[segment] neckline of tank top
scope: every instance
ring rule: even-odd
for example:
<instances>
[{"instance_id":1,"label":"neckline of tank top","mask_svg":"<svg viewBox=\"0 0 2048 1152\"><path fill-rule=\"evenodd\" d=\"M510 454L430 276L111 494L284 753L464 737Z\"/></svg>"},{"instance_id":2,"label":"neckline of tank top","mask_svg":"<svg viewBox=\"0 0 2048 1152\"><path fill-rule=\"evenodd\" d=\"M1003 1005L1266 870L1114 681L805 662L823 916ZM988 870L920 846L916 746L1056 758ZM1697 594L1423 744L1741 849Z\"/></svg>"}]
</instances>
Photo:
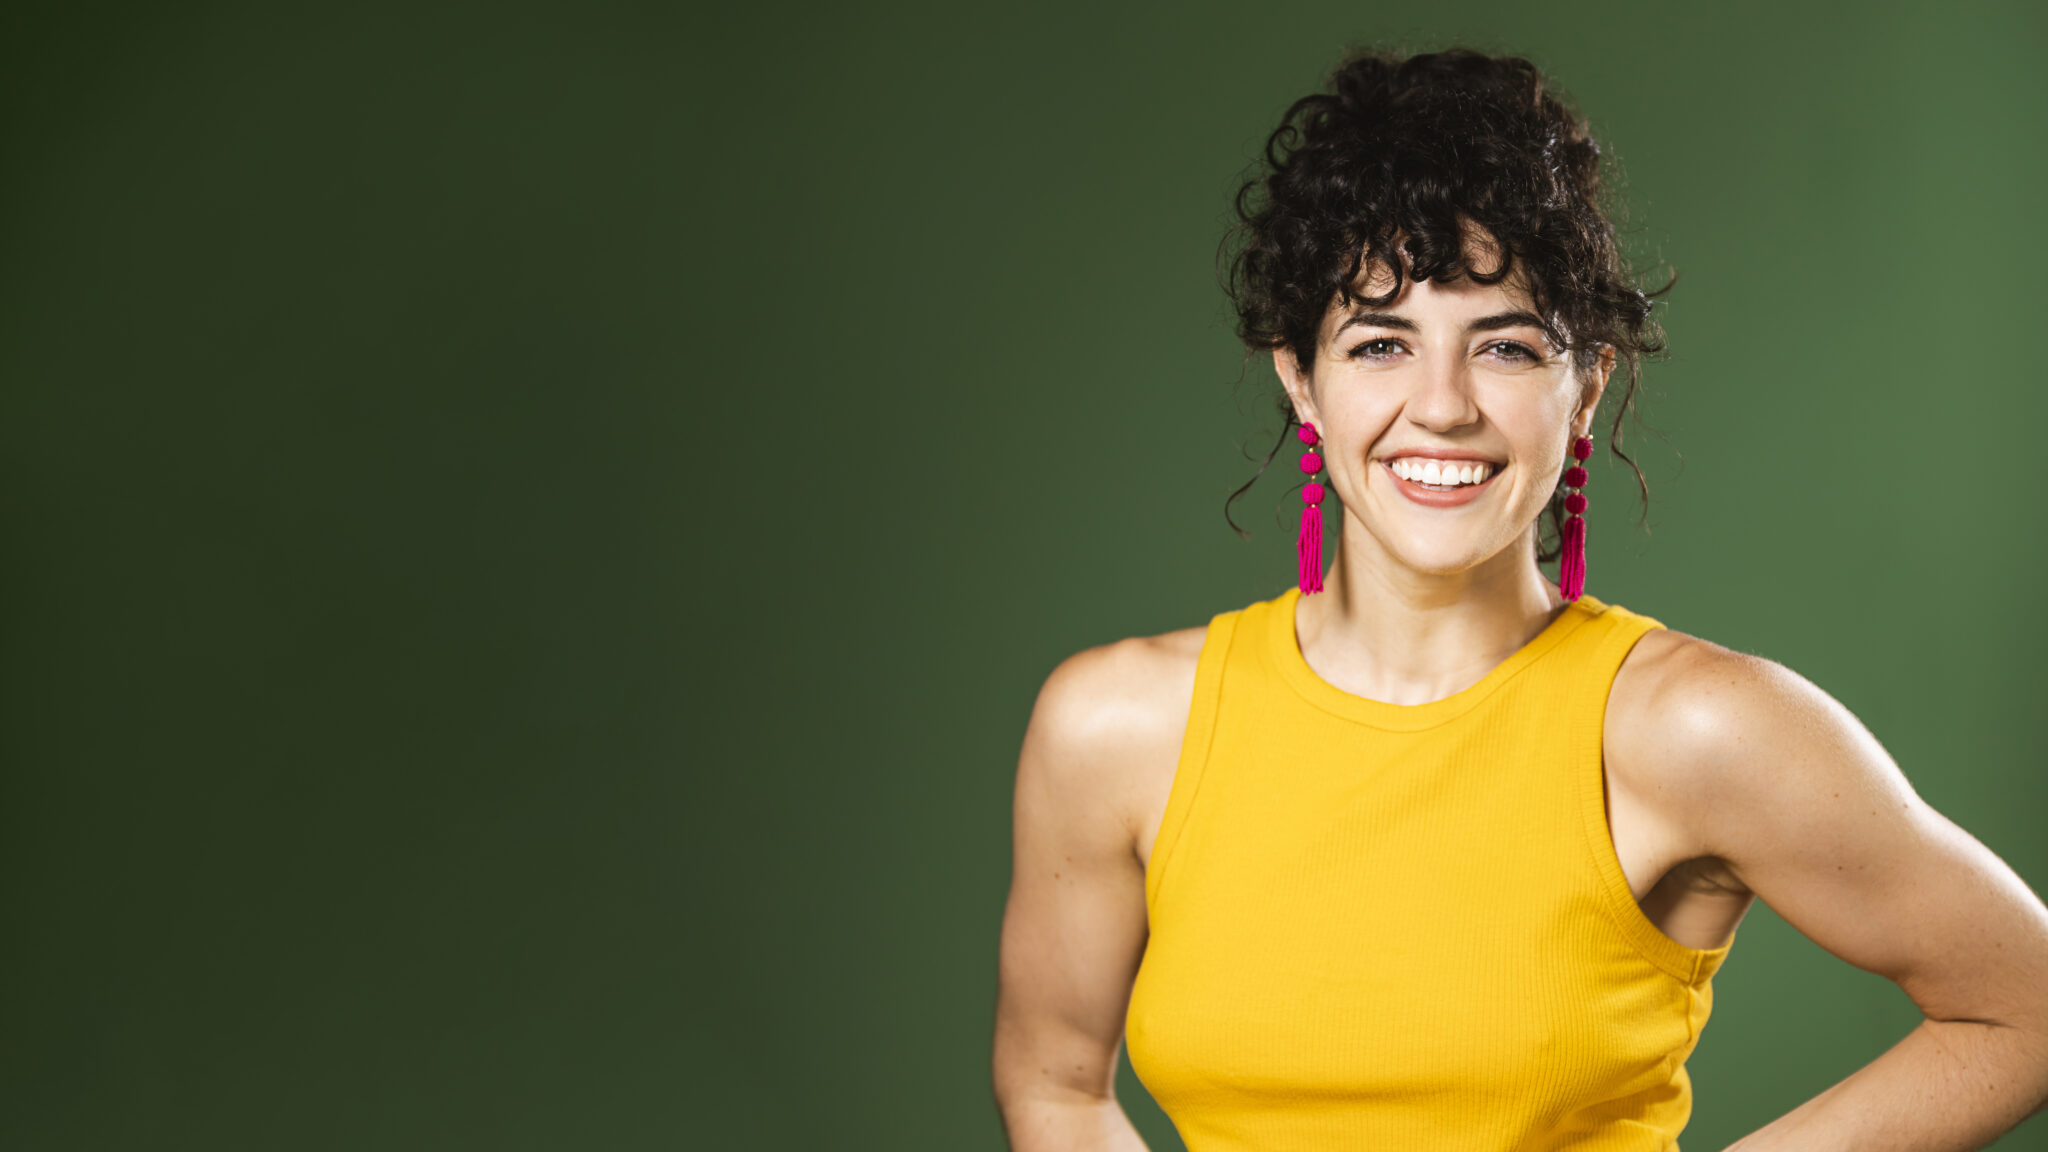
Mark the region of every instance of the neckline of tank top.
<instances>
[{"instance_id":1,"label":"neckline of tank top","mask_svg":"<svg viewBox=\"0 0 2048 1152\"><path fill-rule=\"evenodd\" d=\"M1417 731L1441 725L1465 714L1521 671L1558 645L1570 633L1608 610L1609 605L1587 593L1568 605L1545 628L1478 681L1450 696L1418 705L1401 705L1351 694L1326 681L1308 664L1299 646L1295 613L1301 594L1297 586L1268 602L1267 639L1270 655L1294 689L1309 702L1346 719L1388 730Z\"/></svg>"}]
</instances>

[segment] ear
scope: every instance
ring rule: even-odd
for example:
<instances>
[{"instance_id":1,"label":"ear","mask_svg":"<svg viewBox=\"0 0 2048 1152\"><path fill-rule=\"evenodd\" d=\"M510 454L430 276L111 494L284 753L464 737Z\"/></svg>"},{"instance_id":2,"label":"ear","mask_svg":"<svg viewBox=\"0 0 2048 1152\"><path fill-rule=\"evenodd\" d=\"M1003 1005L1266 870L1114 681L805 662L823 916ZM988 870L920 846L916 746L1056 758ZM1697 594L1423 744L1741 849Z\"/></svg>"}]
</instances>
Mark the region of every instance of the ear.
<instances>
[{"instance_id":1,"label":"ear","mask_svg":"<svg viewBox=\"0 0 2048 1152\"><path fill-rule=\"evenodd\" d=\"M1594 416L1617 360L1614 346L1602 344L1593 373L1583 383L1584 399L1574 418L1575 435L1589 435Z\"/></svg>"},{"instance_id":2,"label":"ear","mask_svg":"<svg viewBox=\"0 0 2048 1152\"><path fill-rule=\"evenodd\" d=\"M1321 418L1315 404L1313 382L1301 372L1289 347L1283 345L1273 349L1273 360L1276 373L1300 422L1305 423L1321 423Z\"/></svg>"}]
</instances>

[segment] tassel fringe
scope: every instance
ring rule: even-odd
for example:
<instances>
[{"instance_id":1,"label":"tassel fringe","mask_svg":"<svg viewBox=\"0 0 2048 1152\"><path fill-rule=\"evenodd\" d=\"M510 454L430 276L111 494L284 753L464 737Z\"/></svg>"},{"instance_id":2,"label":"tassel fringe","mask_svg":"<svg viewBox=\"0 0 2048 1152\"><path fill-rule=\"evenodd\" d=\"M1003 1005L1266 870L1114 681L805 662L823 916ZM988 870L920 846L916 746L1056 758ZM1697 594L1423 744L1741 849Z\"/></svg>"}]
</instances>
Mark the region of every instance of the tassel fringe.
<instances>
[{"instance_id":1,"label":"tassel fringe","mask_svg":"<svg viewBox=\"0 0 2048 1152\"><path fill-rule=\"evenodd\" d=\"M1582 595L1586 570L1585 549L1586 524L1582 516L1573 514L1564 521L1562 533L1562 548L1560 560L1560 588L1565 601L1575 601Z\"/></svg>"},{"instance_id":2,"label":"tassel fringe","mask_svg":"<svg viewBox=\"0 0 2048 1152\"><path fill-rule=\"evenodd\" d=\"M1320 515L1318 505L1304 505L1298 538L1299 588L1304 594L1324 591L1321 571L1322 545Z\"/></svg>"}]
</instances>

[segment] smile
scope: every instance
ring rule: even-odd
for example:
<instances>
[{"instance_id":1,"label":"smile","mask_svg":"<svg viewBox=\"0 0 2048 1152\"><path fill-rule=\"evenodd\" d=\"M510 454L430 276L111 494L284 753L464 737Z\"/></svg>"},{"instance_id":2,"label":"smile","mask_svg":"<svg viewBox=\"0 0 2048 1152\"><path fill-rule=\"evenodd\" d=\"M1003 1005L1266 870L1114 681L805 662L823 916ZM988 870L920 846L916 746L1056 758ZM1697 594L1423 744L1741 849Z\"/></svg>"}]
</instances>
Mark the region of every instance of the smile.
<instances>
[{"instance_id":1,"label":"smile","mask_svg":"<svg viewBox=\"0 0 2048 1152\"><path fill-rule=\"evenodd\" d=\"M1502 468L1484 461L1439 461L1416 457L1399 457L1383 463L1386 471L1398 490L1412 502L1431 507L1453 507L1472 502L1488 490Z\"/></svg>"}]
</instances>

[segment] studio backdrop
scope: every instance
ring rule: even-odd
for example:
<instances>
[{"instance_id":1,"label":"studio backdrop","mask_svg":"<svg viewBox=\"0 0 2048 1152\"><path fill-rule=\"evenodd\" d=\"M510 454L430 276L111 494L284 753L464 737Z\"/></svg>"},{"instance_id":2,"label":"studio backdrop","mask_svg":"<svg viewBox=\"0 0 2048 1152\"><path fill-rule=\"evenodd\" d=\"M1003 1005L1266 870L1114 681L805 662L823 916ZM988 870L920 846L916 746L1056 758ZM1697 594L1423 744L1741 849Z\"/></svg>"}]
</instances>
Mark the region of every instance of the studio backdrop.
<instances>
[{"instance_id":1,"label":"studio backdrop","mask_svg":"<svg viewBox=\"0 0 2048 1152\"><path fill-rule=\"evenodd\" d=\"M1281 112L1357 44L1525 53L1591 118L1626 200L1625 245L1662 297L1670 355L1648 365L1632 437L1651 495L1600 456L1588 549L1592 594L1801 672L1863 717L1924 797L2042 889L2048 882L2041 441L2047 15L2033 4L1828 9L1756 4L939 4L236 4L15 6L0 25L0 898L0 1145L21 1149L999 1149L988 1062L1017 752L1037 686L1065 655L1126 636L1189 627L1285 589L1295 573L1283 467L1223 513L1277 434L1271 365L1237 346L1215 263L1234 191ZM1689 1148L1720 1149L1874 1058L1919 1020L1899 989L1820 950L1759 904L1744 923L1696 1054ZM1126 1066L1122 1098L1155 1150L1180 1143ZM2040 1116L1997 1146L2048 1150Z\"/></svg>"}]
</instances>

